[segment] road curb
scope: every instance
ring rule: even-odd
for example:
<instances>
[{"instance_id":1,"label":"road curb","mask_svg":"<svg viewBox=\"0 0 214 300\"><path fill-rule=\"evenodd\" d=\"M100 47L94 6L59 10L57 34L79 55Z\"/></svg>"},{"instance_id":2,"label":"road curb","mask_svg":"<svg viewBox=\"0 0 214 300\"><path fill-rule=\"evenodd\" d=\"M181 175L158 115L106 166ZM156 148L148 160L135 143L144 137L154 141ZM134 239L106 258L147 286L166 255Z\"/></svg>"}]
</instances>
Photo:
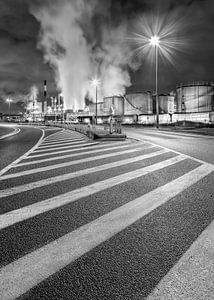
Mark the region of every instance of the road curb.
<instances>
[{"instance_id":1,"label":"road curb","mask_svg":"<svg viewBox=\"0 0 214 300\"><path fill-rule=\"evenodd\" d=\"M20 128L12 128L15 130L11 133L7 134L0 137L0 141L1 140L14 135L19 133L20 132Z\"/></svg>"},{"instance_id":2,"label":"road curb","mask_svg":"<svg viewBox=\"0 0 214 300\"><path fill-rule=\"evenodd\" d=\"M0 176L1 176L5 173L16 164L27 156L32 152L33 152L36 147L38 147L38 146L42 141L44 137L45 133L46 132L42 129L38 128L36 128L42 131L42 135L35 145L29 150L14 161L7 166L1 170L0 171Z\"/></svg>"}]
</instances>

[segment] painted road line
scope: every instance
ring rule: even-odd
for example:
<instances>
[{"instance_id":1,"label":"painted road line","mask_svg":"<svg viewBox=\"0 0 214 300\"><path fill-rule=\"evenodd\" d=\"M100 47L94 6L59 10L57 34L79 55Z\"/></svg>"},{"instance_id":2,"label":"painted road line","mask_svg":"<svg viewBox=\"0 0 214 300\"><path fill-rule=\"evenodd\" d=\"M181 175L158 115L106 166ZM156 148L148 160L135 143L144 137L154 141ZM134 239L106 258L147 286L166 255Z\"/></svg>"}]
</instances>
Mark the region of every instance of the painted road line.
<instances>
[{"instance_id":1,"label":"painted road line","mask_svg":"<svg viewBox=\"0 0 214 300\"><path fill-rule=\"evenodd\" d=\"M173 132L166 132L165 130L165 132L158 130L160 131L154 132L156 131L146 131L142 132L146 134L146 135L150 134L148 135L153 135L157 136L158 135L162 136L177 137L175 136L180 137L188 138L191 137L189 138L196 137L189 134L184 134L180 133L180 134L175 132L171 133Z\"/></svg>"},{"instance_id":2,"label":"painted road line","mask_svg":"<svg viewBox=\"0 0 214 300\"><path fill-rule=\"evenodd\" d=\"M68 152L83 150L93 148L93 143L88 143L88 147L84 147L83 149L80 144L79 148L77 148L73 150L66 151L66 150L61 151L57 151L53 153L46 153L42 154L44 153L34 155L34 154L33 152L31 156L26 158L26 159L30 159L35 157L35 158L44 156L52 154L59 154ZM108 146L110 150L110 146L126 145L130 145L130 142L129 144L125 144L120 142L114 142L116 143L108 144L104 144L98 143L100 144L96 147L99 148L104 148ZM142 143L145 144L149 144L148 142L146 143Z\"/></svg>"},{"instance_id":3,"label":"painted road line","mask_svg":"<svg viewBox=\"0 0 214 300\"><path fill-rule=\"evenodd\" d=\"M90 144L86 141L79 141L77 142L71 142L67 145L63 145L59 147L59 145L55 146L50 146L52 147L47 149L45 148L46 149L41 149L40 147L35 150L34 153L37 154L35 153L40 153L54 150L67 149L76 147L80 146L89 145L99 144L97 143L92 143Z\"/></svg>"},{"instance_id":4,"label":"painted road line","mask_svg":"<svg viewBox=\"0 0 214 300\"><path fill-rule=\"evenodd\" d=\"M160 148L168 150L173 152L179 155L184 155L184 154L175 150L165 147L162 146L152 142L148 141L146 142L156 147L160 147ZM134 135L128 137L131 138L141 142L145 142L145 141L141 134L135 133L134 134ZM206 163L206 161L201 160L186 154L185 153L186 158L192 159L193 160L202 164Z\"/></svg>"},{"instance_id":5,"label":"painted road line","mask_svg":"<svg viewBox=\"0 0 214 300\"><path fill-rule=\"evenodd\" d=\"M214 299L214 250L214 221L212 221L209 226L205 229L197 239L180 259L177 263L166 275L159 283L155 288L151 294L145 299L149 300L153 300L160 299L158 300L177 299Z\"/></svg>"},{"instance_id":6,"label":"painted road line","mask_svg":"<svg viewBox=\"0 0 214 300\"><path fill-rule=\"evenodd\" d=\"M81 139L75 140L77 139L73 140L75 139L70 139L66 140L63 140L58 142L45 144L43 142L40 146L39 149L48 148L54 146L56 146L68 144L74 142L76 142L81 141L79 142L85 141L86 143L86 140L85 139Z\"/></svg>"},{"instance_id":7,"label":"painted road line","mask_svg":"<svg viewBox=\"0 0 214 300\"><path fill-rule=\"evenodd\" d=\"M61 131L61 127L60 129L55 128L57 127L52 127L48 128L45 126L41 128L45 129L45 131L51 131L56 130L57 131Z\"/></svg>"},{"instance_id":8,"label":"painted road line","mask_svg":"<svg viewBox=\"0 0 214 300\"><path fill-rule=\"evenodd\" d=\"M4 139L11 136L18 134L20 132L20 128L15 127L15 129L13 126L14 131L10 133L6 134L2 136L0 136L0 140Z\"/></svg>"},{"instance_id":9,"label":"painted road line","mask_svg":"<svg viewBox=\"0 0 214 300\"><path fill-rule=\"evenodd\" d=\"M100 145L95 147L97 148L94 150L93 151L94 146L87 146L83 148L79 148L71 149L60 151L49 153L42 154L30 156L25 159L29 159L32 158L43 157L49 155L67 153L67 152L71 153L71 154L63 155L55 157L56 156L42 159L35 160L21 163L19 165L15 165L14 168L16 167L29 165L36 164L44 162L53 161L59 160L71 157L81 156L85 155L90 154L101 152L109 151L118 149L130 147L130 145L126 145L114 147L104 148L104 149L102 148L107 146L105 145ZM84 150L87 149L93 149L89 151L79 152L78 151ZM72 153L70 152L78 152L76 153Z\"/></svg>"},{"instance_id":10,"label":"painted road line","mask_svg":"<svg viewBox=\"0 0 214 300\"><path fill-rule=\"evenodd\" d=\"M158 131L158 133L165 134L173 136L173 135L176 136L181 136L187 138L189 137L194 138L209 138L213 139L214 137L214 136L208 135L205 134L205 135L197 133L189 132L175 132Z\"/></svg>"},{"instance_id":11,"label":"painted road line","mask_svg":"<svg viewBox=\"0 0 214 300\"><path fill-rule=\"evenodd\" d=\"M63 142L63 141L76 140L76 141L79 140L87 140L86 138L80 137L76 137L68 136L68 137L53 139L55 140L47 140L42 143L45 145L50 145L48 144Z\"/></svg>"},{"instance_id":12,"label":"painted road line","mask_svg":"<svg viewBox=\"0 0 214 300\"><path fill-rule=\"evenodd\" d=\"M164 149L158 151L147 154L141 155L136 157L110 163L94 167L73 172L58 176L52 177L34 182L26 184L13 187L3 190L0 191L0 198L1 198L13 195L19 193L31 190L37 188L45 186L51 184L78 177L79 176L91 174L95 172L102 171L132 163L144 160L149 158L158 156L169 152Z\"/></svg>"},{"instance_id":13,"label":"painted road line","mask_svg":"<svg viewBox=\"0 0 214 300\"><path fill-rule=\"evenodd\" d=\"M36 168L29 170L19 172L2 176L1 178L0 176L0 181L3 180L20 177L23 176L34 174L40 172L44 172L59 168L66 167L73 165L99 160L107 158L115 157L126 154L140 151L143 149L141 148L133 148L135 149L130 149L114 153L110 153L98 156L88 157L83 159L79 159L74 161L67 162L49 166L44 167ZM154 146L150 146L147 148L145 149L155 148Z\"/></svg>"},{"instance_id":14,"label":"painted road line","mask_svg":"<svg viewBox=\"0 0 214 300\"><path fill-rule=\"evenodd\" d=\"M179 132L174 131L172 132L161 130L156 131L156 132L152 130L144 130L143 129L142 134L145 133L146 135L151 134L152 136L152 134L156 136L157 135L170 136L179 137L183 137L187 139L190 138L209 138L213 139L214 137L214 136L209 135L205 135L197 133L189 132L183 132L179 131Z\"/></svg>"},{"instance_id":15,"label":"painted road line","mask_svg":"<svg viewBox=\"0 0 214 300\"><path fill-rule=\"evenodd\" d=\"M42 129L38 128L36 128L42 131L42 135L38 142L28 151L23 155L21 156L16 160L0 171L0 177L10 169L12 168L22 160L26 158L31 153L40 145L44 137L45 133L46 132Z\"/></svg>"},{"instance_id":16,"label":"painted road line","mask_svg":"<svg viewBox=\"0 0 214 300\"><path fill-rule=\"evenodd\" d=\"M180 177L112 211L85 225L34 251L7 265L0 270L0 298L6 300L12 300L25 293L30 289L37 285L44 280L83 255L109 239L149 213L161 205L162 205L201 179L213 172L214 168L209 164L205 164L200 166ZM212 254L213 247L210 249Z\"/></svg>"},{"instance_id":17,"label":"painted road line","mask_svg":"<svg viewBox=\"0 0 214 300\"><path fill-rule=\"evenodd\" d=\"M162 161L158 163L129 172L107 179L103 180L87 186L82 187L66 193L35 203L31 205L27 206L8 212L4 214L0 215L0 229L2 229L17 223L36 216L43 213L78 200L84 197L91 195L120 184L143 176L153 172L172 165L182 161L186 158L182 156L177 156L172 158Z\"/></svg>"},{"instance_id":18,"label":"painted road line","mask_svg":"<svg viewBox=\"0 0 214 300\"><path fill-rule=\"evenodd\" d=\"M70 134L57 134L56 136L52 137L54 136L49 137L51 138L47 137L46 141L54 141L60 139L69 138L73 137L74 138L84 138L84 136L82 135L72 134L68 133Z\"/></svg>"}]
</instances>

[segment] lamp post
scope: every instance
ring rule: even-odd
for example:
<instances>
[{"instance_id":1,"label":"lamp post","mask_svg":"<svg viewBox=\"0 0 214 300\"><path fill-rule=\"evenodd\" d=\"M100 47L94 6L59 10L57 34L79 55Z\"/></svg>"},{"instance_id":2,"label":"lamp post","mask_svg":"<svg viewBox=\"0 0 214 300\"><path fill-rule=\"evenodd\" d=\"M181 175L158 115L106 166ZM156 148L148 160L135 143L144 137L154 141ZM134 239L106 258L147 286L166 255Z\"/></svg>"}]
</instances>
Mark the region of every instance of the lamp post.
<instances>
[{"instance_id":1,"label":"lamp post","mask_svg":"<svg viewBox=\"0 0 214 300\"><path fill-rule=\"evenodd\" d=\"M9 115L11 115L11 105L12 99L8 98L6 101L8 102L9 108Z\"/></svg>"},{"instance_id":2,"label":"lamp post","mask_svg":"<svg viewBox=\"0 0 214 300\"><path fill-rule=\"evenodd\" d=\"M99 81L97 78L93 78L95 79L92 79L92 85L96 86L95 87L96 101L96 105L95 112L96 120L95 124L97 125L97 94L98 90L97 92L98 89Z\"/></svg>"},{"instance_id":3,"label":"lamp post","mask_svg":"<svg viewBox=\"0 0 214 300\"><path fill-rule=\"evenodd\" d=\"M155 35L150 38L150 44L155 47L155 87L156 105L156 127L159 128L159 109L158 92L158 49L160 41L160 38L157 36Z\"/></svg>"},{"instance_id":4,"label":"lamp post","mask_svg":"<svg viewBox=\"0 0 214 300\"><path fill-rule=\"evenodd\" d=\"M55 119L55 123L57 119L56 112L57 114L57 109L56 105L57 101L56 97L54 97L54 109Z\"/></svg>"}]
</instances>

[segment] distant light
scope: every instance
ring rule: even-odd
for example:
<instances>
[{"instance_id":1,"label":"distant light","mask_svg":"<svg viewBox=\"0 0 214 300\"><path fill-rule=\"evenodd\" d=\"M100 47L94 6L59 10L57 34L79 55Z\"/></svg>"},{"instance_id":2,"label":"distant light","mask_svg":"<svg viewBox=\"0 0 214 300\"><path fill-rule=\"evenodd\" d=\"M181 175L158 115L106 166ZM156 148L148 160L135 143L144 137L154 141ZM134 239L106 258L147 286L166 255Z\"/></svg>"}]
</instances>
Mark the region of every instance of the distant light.
<instances>
[{"instance_id":1,"label":"distant light","mask_svg":"<svg viewBox=\"0 0 214 300\"><path fill-rule=\"evenodd\" d=\"M150 44L153 46L159 46L160 40L161 39L157 36L155 35L151 37L150 40Z\"/></svg>"},{"instance_id":2,"label":"distant light","mask_svg":"<svg viewBox=\"0 0 214 300\"><path fill-rule=\"evenodd\" d=\"M97 87L98 86L100 82L99 79L95 78L91 80L92 85L96 86Z\"/></svg>"},{"instance_id":3,"label":"distant light","mask_svg":"<svg viewBox=\"0 0 214 300\"><path fill-rule=\"evenodd\" d=\"M6 102L12 102L12 99L8 98L7 97Z\"/></svg>"}]
</instances>

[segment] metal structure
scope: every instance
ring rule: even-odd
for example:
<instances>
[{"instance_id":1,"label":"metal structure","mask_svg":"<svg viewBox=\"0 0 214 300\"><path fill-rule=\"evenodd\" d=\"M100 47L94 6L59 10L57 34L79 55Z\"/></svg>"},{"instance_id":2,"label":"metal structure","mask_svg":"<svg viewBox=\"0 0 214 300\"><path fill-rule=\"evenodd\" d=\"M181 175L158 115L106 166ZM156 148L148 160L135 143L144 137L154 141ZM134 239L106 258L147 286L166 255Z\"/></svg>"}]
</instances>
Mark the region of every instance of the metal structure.
<instances>
[{"instance_id":1,"label":"metal structure","mask_svg":"<svg viewBox=\"0 0 214 300\"><path fill-rule=\"evenodd\" d=\"M177 112L180 113L206 112L210 111L214 111L214 82L207 82L201 81L203 82L194 82L186 84L180 84L176 89L176 95L175 100L177 108Z\"/></svg>"}]
</instances>

